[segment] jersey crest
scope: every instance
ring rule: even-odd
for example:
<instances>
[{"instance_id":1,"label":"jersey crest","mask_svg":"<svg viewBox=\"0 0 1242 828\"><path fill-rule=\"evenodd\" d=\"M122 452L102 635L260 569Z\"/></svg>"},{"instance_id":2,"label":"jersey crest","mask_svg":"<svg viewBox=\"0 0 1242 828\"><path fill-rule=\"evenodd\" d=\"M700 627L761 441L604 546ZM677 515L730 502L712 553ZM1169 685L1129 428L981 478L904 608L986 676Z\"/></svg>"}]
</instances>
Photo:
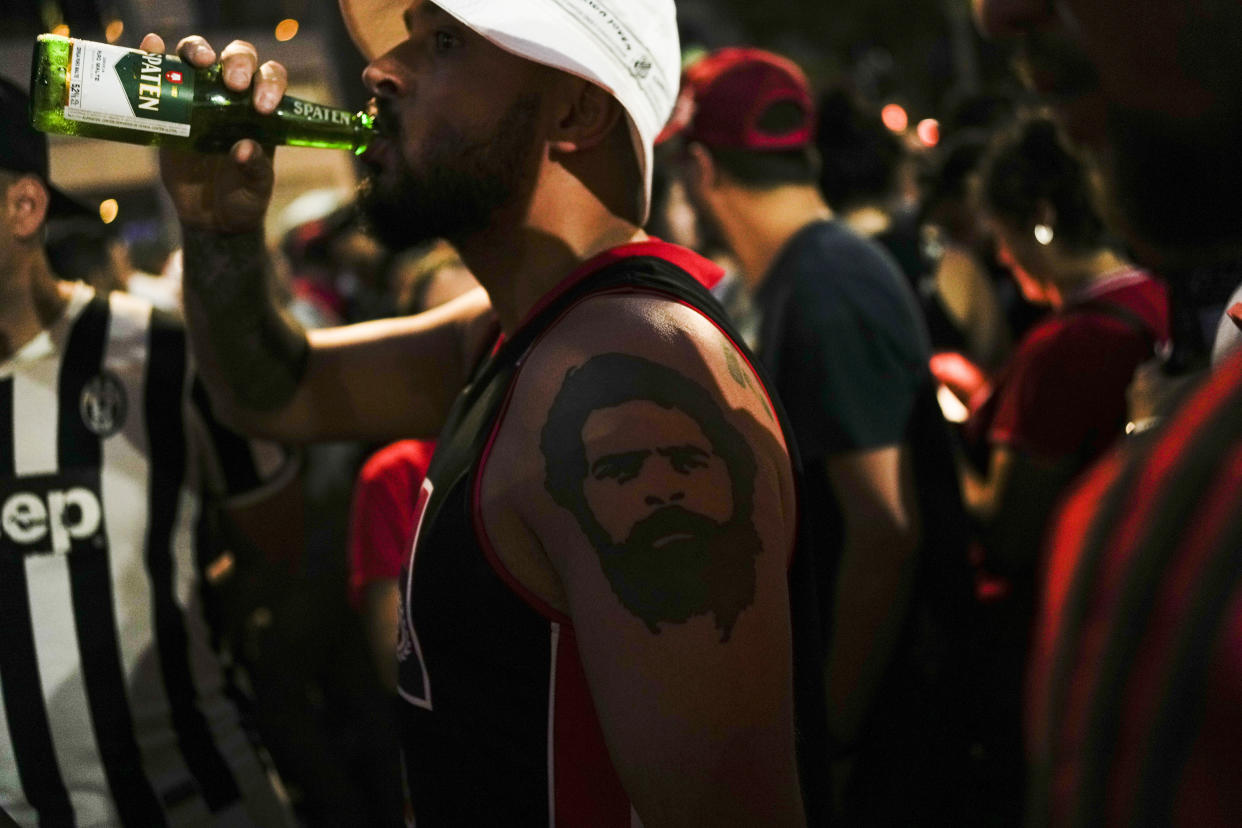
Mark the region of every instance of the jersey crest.
<instances>
[{"instance_id":1,"label":"jersey crest","mask_svg":"<svg viewBox=\"0 0 1242 828\"><path fill-rule=\"evenodd\" d=\"M115 434L123 428L128 410L128 403L123 384L114 374L105 370L88 381L81 392L79 408L83 423L89 431L98 436L106 438Z\"/></svg>"}]
</instances>

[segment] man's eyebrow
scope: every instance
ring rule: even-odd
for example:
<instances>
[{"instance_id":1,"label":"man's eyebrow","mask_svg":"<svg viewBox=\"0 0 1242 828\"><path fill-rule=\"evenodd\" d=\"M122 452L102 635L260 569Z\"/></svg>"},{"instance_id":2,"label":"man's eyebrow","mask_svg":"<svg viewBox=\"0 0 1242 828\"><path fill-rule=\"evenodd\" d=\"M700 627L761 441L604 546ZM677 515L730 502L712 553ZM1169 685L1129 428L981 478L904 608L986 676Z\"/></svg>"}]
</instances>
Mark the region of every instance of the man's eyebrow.
<instances>
[{"instance_id":1,"label":"man's eyebrow","mask_svg":"<svg viewBox=\"0 0 1242 828\"><path fill-rule=\"evenodd\" d=\"M628 452L621 452L600 456L591 466L591 473L596 474L604 467L612 465L619 465L641 461L652 454L652 451L647 449L641 449Z\"/></svg>"},{"instance_id":2,"label":"man's eyebrow","mask_svg":"<svg viewBox=\"0 0 1242 828\"><path fill-rule=\"evenodd\" d=\"M706 456L710 456L710 451L700 446L689 443L659 447L656 450L659 455L663 457L667 457L674 454L681 454L686 453Z\"/></svg>"},{"instance_id":3,"label":"man's eyebrow","mask_svg":"<svg viewBox=\"0 0 1242 828\"><path fill-rule=\"evenodd\" d=\"M424 0L423 2L413 3L403 12L402 17L407 33L413 31L417 17L432 18L452 18L449 14L434 3Z\"/></svg>"}]
</instances>

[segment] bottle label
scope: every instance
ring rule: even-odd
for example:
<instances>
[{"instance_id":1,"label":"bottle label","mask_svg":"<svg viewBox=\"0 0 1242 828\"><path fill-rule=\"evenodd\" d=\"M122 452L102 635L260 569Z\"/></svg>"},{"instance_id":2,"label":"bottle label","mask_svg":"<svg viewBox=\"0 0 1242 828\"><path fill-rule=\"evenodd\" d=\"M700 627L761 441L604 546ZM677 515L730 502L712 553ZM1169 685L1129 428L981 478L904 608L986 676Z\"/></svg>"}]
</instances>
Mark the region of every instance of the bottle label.
<instances>
[{"instance_id":1,"label":"bottle label","mask_svg":"<svg viewBox=\"0 0 1242 828\"><path fill-rule=\"evenodd\" d=\"M71 120L185 137L190 134L190 119L194 96L194 71L176 56L147 53L110 45L75 40L69 77L69 97L63 116Z\"/></svg>"},{"instance_id":2,"label":"bottle label","mask_svg":"<svg viewBox=\"0 0 1242 828\"><path fill-rule=\"evenodd\" d=\"M282 101L281 106L278 111L282 118L295 122L299 121L314 125L327 124L348 127L352 124L353 114L344 110L325 106L287 96Z\"/></svg>"}]
</instances>

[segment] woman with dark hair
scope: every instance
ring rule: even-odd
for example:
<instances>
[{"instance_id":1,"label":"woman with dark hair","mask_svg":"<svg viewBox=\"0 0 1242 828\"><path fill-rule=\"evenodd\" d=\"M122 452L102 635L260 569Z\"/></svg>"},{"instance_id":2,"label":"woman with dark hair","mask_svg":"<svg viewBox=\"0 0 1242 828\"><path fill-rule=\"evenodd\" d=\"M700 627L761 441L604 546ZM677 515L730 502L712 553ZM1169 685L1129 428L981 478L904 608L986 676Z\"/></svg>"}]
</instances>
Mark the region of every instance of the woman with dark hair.
<instances>
[{"instance_id":1,"label":"woman with dark hair","mask_svg":"<svg viewBox=\"0 0 1242 828\"><path fill-rule=\"evenodd\" d=\"M1043 536L1056 505L1072 481L1126 431L1127 390L1136 369L1169 339L1169 312L1165 287L1148 273L1135 267L1111 246L1093 205L1088 170L1063 144L1052 122L1042 117L1026 117L996 137L981 165L978 194L999 252L1028 301L1050 305L1052 313L1029 330L1001 371L972 396L971 414L963 429L969 459L963 463L963 495L979 529L983 576L995 616L986 633L991 662L985 681L990 688L996 773L1009 772L1012 785L1021 786L1020 710L1021 686Z\"/></svg>"},{"instance_id":2,"label":"woman with dark hair","mask_svg":"<svg viewBox=\"0 0 1242 828\"><path fill-rule=\"evenodd\" d=\"M1168 338L1168 300L1163 284L1133 265L1111 246L1093 204L1088 170L1064 146L1052 121L1030 116L997 137L981 167L979 195L999 253L1027 300L1049 306L1054 313L1031 329L983 395L977 395L964 431L974 460L964 477L966 501L991 536L989 561L1004 574L1024 578L1030 574L1043 527L1062 488L1122 434L1127 418L1125 391L1137 366Z\"/></svg>"}]
</instances>

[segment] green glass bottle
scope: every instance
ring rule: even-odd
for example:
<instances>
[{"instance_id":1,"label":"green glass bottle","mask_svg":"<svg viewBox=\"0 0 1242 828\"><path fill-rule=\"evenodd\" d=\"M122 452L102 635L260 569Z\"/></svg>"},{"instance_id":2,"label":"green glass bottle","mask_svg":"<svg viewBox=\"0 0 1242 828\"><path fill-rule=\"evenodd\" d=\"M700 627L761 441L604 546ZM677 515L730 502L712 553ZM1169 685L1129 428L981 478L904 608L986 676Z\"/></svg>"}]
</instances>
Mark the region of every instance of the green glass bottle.
<instances>
[{"instance_id":1,"label":"green glass bottle","mask_svg":"<svg viewBox=\"0 0 1242 828\"><path fill-rule=\"evenodd\" d=\"M271 115L261 115L251 107L249 92L234 92L223 86L219 65L197 70L174 55L162 55L45 33L38 38L32 61L30 92L32 125L41 131L132 143L179 147L204 152L223 152L244 137L264 143L351 150L357 154L364 152L374 133L373 117L363 112L353 113L285 96Z\"/></svg>"}]
</instances>

